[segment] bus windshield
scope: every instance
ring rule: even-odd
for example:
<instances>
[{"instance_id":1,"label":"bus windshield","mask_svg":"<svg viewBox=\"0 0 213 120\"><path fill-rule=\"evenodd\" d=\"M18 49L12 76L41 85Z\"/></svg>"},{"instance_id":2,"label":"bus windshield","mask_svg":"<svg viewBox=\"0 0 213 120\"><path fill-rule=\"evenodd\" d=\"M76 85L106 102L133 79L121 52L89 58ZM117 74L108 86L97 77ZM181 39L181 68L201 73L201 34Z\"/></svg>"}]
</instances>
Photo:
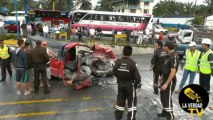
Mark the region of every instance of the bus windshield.
<instances>
[{"instance_id":1,"label":"bus windshield","mask_svg":"<svg viewBox=\"0 0 213 120\"><path fill-rule=\"evenodd\" d=\"M73 15L73 19L72 24L78 23L78 22L81 18L87 14L86 12L74 12Z\"/></svg>"}]
</instances>

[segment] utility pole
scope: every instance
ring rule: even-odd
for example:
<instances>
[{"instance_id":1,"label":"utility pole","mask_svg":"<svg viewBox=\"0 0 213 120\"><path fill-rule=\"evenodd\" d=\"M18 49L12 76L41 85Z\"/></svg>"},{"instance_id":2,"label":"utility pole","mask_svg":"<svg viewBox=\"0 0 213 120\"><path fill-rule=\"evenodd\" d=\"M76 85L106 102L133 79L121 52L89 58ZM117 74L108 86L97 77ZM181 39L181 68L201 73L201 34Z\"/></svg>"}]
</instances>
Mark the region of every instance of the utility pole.
<instances>
[{"instance_id":1,"label":"utility pole","mask_svg":"<svg viewBox=\"0 0 213 120\"><path fill-rule=\"evenodd\" d=\"M53 11L55 11L55 0L53 0Z\"/></svg>"},{"instance_id":2,"label":"utility pole","mask_svg":"<svg viewBox=\"0 0 213 120\"><path fill-rule=\"evenodd\" d=\"M197 1L198 0L195 0L194 13L194 18L196 14Z\"/></svg>"},{"instance_id":3,"label":"utility pole","mask_svg":"<svg viewBox=\"0 0 213 120\"><path fill-rule=\"evenodd\" d=\"M17 33L18 39L20 39L20 32L19 27L20 29L19 24L17 10L17 5L20 0L11 0L11 1L14 5L15 10L16 14L16 19Z\"/></svg>"},{"instance_id":4,"label":"utility pole","mask_svg":"<svg viewBox=\"0 0 213 120\"><path fill-rule=\"evenodd\" d=\"M67 0L68 6L68 27L70 27L70 23L71 21L70 17L71 5L71 0Z\"/></svg>"},{"instance_id":5,"label":"utility pole","mask_svg":"<svg viewBox=\"0 0 213 120\"><path fill-rule=\"evenodd\" d=\"M28 10L27 5L27 0L24 0L24 6L25 16L24 14L25 18L26 24L28 24L28 12L27 14Z\"/></svg>"}]
</instances>

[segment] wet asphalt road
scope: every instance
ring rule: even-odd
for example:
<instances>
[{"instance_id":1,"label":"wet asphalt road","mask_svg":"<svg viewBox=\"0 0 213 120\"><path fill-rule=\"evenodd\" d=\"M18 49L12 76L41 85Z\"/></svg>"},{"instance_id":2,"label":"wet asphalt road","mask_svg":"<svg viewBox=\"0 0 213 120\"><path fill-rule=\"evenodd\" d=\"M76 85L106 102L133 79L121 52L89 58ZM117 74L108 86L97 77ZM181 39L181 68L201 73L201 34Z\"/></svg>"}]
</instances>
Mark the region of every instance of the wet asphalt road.
<instances>
[{"instance_id":1,"label":"wet asphalt road","mask_svg":"<svg viewBox=\"0 0 213 120\"><path fill-rule=\"evenodd\" d=\"M63 82L59 80L54 80L50 81L51 83L50 94L44 95L41 88L38 95L32 94L25 96L23 94L19 96L16 93L15 82L7 78L6 82L0 83L0 119L19 120L115 120L114 114L113 105L116 98L117 90L117 85L98 85L87 88L80 90L74 90L71 88L64 86ZM152 72L149 70L151 55L134 55L133 57L139 65L143 84L142 89L138 93L138 105L137 120L151 120L156 117L156 113L160 112L161 108L159 96L153 94L152 85ZM180 107L178 101L178 94L173 94L174 108L174 112L176 120L187 120L191 119L188 113L184 112ZM204 115L200 118L194 116L193 120L213 120L213 111L206 109ZM179 85L182 76L182 72L180 69L177 75L178 81L177 85ZM209 105L213 105L213 90L211 90L210 99ZM198 74L196 77L195 83L198 83ZM213 88L213 82L211 82L211 88ZM116 81L112 80L112 84ZM124 117L125 119L126 114L125 112Z\"/></svg>"}]
</instances>

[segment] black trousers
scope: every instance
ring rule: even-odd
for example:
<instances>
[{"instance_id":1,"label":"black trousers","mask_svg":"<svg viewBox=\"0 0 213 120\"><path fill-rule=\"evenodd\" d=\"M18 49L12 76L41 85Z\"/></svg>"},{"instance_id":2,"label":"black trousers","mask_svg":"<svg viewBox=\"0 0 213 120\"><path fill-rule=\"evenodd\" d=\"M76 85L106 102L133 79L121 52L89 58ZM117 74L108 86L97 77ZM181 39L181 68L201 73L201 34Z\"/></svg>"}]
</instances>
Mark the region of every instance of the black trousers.
<instances>
[{"instance_id":1,"label":"black trousers","mask_svg":"<svg viewBox=\"0 0 213 120\"><path fill-rule=\"evenodd\" d=\"M132 86L126 86L122 87L118 87L117 103L116 108L115 114L116 116L116 120L121 120L122 118L123 113L125 109L125 105L127 108L126 103L127 100L128 109L127 120L136 120L135 116L137 111L137 102L136 89Z\"/></svg>"},{"instance_id":2,"label":"black trousers","mask_svg":"<svg viewBox=\"0 0 213 120\"><path fill-rule=\"evenodd\" d=\"M35 91L38 91L39 89L40 81L39 77L40 78L41 75L41 79L43 83L43 88L44 92L48 91L47 82L47 77L46 68L46 64L38 64L34 65L34 87Z\"/></svg>"},{"instance_id":3,"label":"black trousers","mask_svg":"<svg viewBox=\"0 0 213 120\"><path fill-rule=\"evenodd\" d=\"M154 93L158 93L159 89L158 91L159 85L159 78L162 74L162 68L160 68L162 66L157 67L159 68L155 68L153 70L154 74L152 75L154 75L154 79L153 84Z\"/></svg>"},{"instance_id":4,"label":"black trousers","mask_svg":"<svg viewBox=\"0 0 213 120\"><path fill-rule=\"evenodd\" d=\"M176 84L176 77L175 79L171 81L166 90L162 90L161 88L160 95L161 101L163 108L162 113L167 119L168 120L174 120L173 108L172 95L174 91ZM167 80L166 78L165 80Z\"/></svg>"},{"instance_id":5,"label":"black trousers","mask_svg":"<svg viewBox=\"0 0 213 120\"><path fill-rule=\"evenodd\" d=\"M200 72L199 82L200 86L202 86L209 94L210 90L210 86L211 74L204 74Z\"/></svg>"},{"instance_id":6,"label":"black trousers","mask_svg":"<svg viewBox=\"0 0 213 120\"><path fill-rule=\"evenodd\" d=\"M7 75L6 70L7 68L7 70L10 75L11 78L12 76L12 72L10 63L10 59L4 59L6 60L1 60L1 76L2 76L1 80L6 80L6 73Z\"/></svg>"}]
</instances>

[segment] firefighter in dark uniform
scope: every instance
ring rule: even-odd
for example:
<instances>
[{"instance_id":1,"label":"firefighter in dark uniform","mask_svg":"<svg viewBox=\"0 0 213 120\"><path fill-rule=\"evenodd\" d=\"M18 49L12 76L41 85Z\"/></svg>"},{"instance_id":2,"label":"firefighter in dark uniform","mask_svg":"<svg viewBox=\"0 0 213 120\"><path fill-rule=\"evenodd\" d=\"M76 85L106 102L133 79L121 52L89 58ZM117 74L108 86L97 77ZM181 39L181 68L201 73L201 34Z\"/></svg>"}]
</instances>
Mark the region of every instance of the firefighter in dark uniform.
<instances>
[{"instance_id":1,"label":"firefighter in dark uniform","mask_svg":"<svg viewBox=\"0 0 213 120\"><path fill-rule=\"evenodd\" d=\"M161 77L163 68L163 66L167 57L167 55L165 51L164 51L162 47L163 47L163 43L160 41L156 41L155 46L156 50L154 54L154 55L151 60L151 69L153 70L154 74L153 89L154 87L154 94L158 94L159 82L159 77Z\"/></svg>"},{"instance_id":2,"label":"firefighter in dark uniform","mask_svg":"<svg viewBox=\"0 0 213 120\"><path fill-rule=\"evenodd\" d=\"M0 82L2 82L6 80L6 68L10 76L11 79L12 77L12 72L10 63L11 59L12 55L11 57L12 54L10 50L10 48L5 45L4 46L3 40L0 40L0 57L1 71L1 78Z\"/></svg>"},{"instance_id":3,"label":"firefighter in dark uniform","mask_svg":"<svg viewBox=\"0 0 213 120\"><path fill-rule=\"evenodd\" d=\"M167 119L168 120L174 120L173 109L172 99L172 95L174 91L176 84L176 75L178 68L178 58L179 60L177 53L175 53L173 49L174 49L175 46L174 43L170 42L166 42L163 48L165 48L164 49L168 56L165 62L163 69L163 74L161 80L161 88L160 95L161 101L163 108L162 112L157 114L158 117L166 117Z\"/></svg>"},{"instance_id":4,"label":"firefighter in dark uniform","mask_svg":"<svg viewBox=\"0 0 213 120\"><path fill-rule=\"evenodd\" d=\"M136 120L135 115L136 115L137 107L136 108L137 102L136 89L141 87L141 77L136 66L136 63L130 58L132 54L132 47L128 46L125 46L123 49L123 53L124 57L120 58L122 59L117 60L113 69L113 73L116 78L117 78L118 88L117 102L115 114L116 116L116 120L120 120L122 119L122 115L124 111L126 103L126 99L128 102L128 109L127 120Z\"/></svg>"}]
</instances>

